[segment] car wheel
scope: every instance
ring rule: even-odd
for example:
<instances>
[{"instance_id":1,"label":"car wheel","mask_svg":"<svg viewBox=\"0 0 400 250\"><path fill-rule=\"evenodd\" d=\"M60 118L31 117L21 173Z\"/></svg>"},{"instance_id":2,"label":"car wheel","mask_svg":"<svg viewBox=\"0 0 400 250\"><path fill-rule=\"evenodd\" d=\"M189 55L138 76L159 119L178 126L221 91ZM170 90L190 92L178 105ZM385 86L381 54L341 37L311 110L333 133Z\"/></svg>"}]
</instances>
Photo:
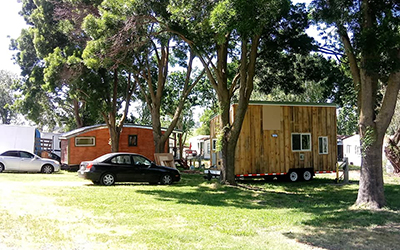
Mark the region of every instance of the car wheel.
<instances>
[{"instance_id":1,"label":"car wheel","mask_svg":"<svg viewBox=\"0 0 400 250\"><path fill-rule=\"evenodd\" d=\"M109 186L113 185L115 182L115 177L114 175L110 173L107 173L105 174L101 177L100 182L102 185Z\"/></svg>"},{"instance_id":2,"label":"car wheel","mask_svg":"<svg viewBox=\"0 0 400 250\"><path fill-rule=\"evenodd\" d=\"M47 164L43 166L41 170L41 172L47 174L51 174L54 170L53 166L48 164Z\"/></svg>"},{"instance_id":3,"label":"car wheel","mask_svg":"<svg viewBox=\"0 0 400 250\"><path fill-rule=\"evenodd\" d=\"M0 164L0 173L4 171L5 169L4 165L1 163Z\"/></svg>"},{"instance_id":4,"label":"car wheel","mask_svg":"<svg viewBox=\"0 0 400 250\"><path fill-rule=\"evenodd\" d=\"M293 182L294 182L298 181L299 177L298 173L295 171L291 171L289 174L289 180Z\"/></svg>"},{"instance_id":5,"label":"car wheel","mask_svg":"<svg viewBox=\"0 0 400 250\"><path fill-rule=\"evenodd\" d=\"M303 180L308 181L310 181L313 177L312 173L308 170L305 170L303 173Z\"/></svg>"},{"instance_id":6,"label":"car wheel","mask_svg":"<svg viewBox=\"0 0 400 250\"><path fill-rule=\"evenodd\" d=\"M163 185L168 185L172 184L173 180L172 181L172 176L169 174L166 174L162 175L162 176L160 180L160 183Z\"/></svg>"}]
</instances>

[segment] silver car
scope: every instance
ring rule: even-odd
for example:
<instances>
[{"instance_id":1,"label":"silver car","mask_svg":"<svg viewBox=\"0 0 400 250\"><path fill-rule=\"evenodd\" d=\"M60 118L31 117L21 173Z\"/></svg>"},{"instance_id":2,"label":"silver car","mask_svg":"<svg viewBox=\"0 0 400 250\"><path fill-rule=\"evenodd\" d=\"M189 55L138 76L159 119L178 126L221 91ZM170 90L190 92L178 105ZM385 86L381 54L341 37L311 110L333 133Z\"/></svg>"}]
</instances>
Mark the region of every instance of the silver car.
<instances>
[{"instance_id":1,"label":"silver car","mask_svg":"<svg viewBox=\"0 0 400 250\"><path fill-rule=\"evenodd\" d=\"M30 172L40 172L48 174L59 171L60 169L60 165L58 161L50 159L42 158L36 155L26 151L16 150L10 150L0 154L0 172L7 171Z\"/></svg>"}]
</instances>

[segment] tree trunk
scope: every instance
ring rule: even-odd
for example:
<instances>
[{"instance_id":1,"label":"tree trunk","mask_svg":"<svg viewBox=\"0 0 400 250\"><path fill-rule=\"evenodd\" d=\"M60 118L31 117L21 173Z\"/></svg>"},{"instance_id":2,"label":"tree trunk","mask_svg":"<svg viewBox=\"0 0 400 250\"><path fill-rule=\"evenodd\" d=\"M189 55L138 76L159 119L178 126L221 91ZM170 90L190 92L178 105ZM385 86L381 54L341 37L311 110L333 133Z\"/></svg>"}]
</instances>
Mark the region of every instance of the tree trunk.
<instances>
[{"instance_id":1,"label":"tree trunk","mask_svg":"<svg viewBox=\"0 0 400 250\"><path fill-rule=\"evenodd\" d=\"M386 204L384 196L384 187L382 165L382 155L383 135L376 135L371 132L363 131L365 132L361 135L362 147L362 165L360 175L360 185L357 199L356 204L361 205L365 204L369 207L373 209L381 208Z\"/></svg>"},{"instance_id":2,"label":"tree trunk","mask_svg":"<svg viewBox=\"0 0 400 250\"><path fill-rule=\"evenodd\" d=\"M160 109L158 108L153 108L151 109L152 119L153 137L155 148L155 153L164 153L165 149L165 140L163 140L162 135L161 125L160 118Z\"/></svg>"},{"instance_id":3,"label":"tree trunk","mask_svg":"<svg viewBox=\"0 0 400 250\"><path fill-rule=\"evenodd\" d=\"M398 174L399 172L400 174L400 149L398 145L400 141L400 128L399 128L394 135L393 138L389 139L388 144L385 148L385 155L392 165L394 169L394 173Z\"/></svg>"},{"instance_id":4,"label":"tree trunk","mask_svg":"<svg viewBox=\"0 0 400 250\"><path fill-rule=\"evenodd\" d=\"M73 102L74 113L76 125L77 125L77 128L80 128L84 126L83 121L79 113L79 104L78 100L74 99Z\"/></svg>"},{"instance_id":5,"label":"tree trunk","mask_svg":"<svg viewBox=\"0 0 400 250\"><path fill-rule=\"evenodd\" d=\"M120 132L119 128L110 126L109 129L110 139L111 147L111 151L114 152L118 152L119 150Z\"/></svg>"},{"instance_id":6,"label":"tree trunk","mask_svg":"<svg viewBox=\"0 0 400 250\"><path fill-rule=\"evenodd\" d=\"M222 140L221 151L222 158L221 161L221 182L224 183L234 185L236 184L234 177L229 175L232 171L229 171L230 167L234 169L234 159L230 154L232 153L232 147L229 146L231 142L230 137L231 130L230 117L230 102L228 98L224 98L220 96L218 97L221 111L221 121L220 128L223 134Z\"/></svg>"}]
</instances>

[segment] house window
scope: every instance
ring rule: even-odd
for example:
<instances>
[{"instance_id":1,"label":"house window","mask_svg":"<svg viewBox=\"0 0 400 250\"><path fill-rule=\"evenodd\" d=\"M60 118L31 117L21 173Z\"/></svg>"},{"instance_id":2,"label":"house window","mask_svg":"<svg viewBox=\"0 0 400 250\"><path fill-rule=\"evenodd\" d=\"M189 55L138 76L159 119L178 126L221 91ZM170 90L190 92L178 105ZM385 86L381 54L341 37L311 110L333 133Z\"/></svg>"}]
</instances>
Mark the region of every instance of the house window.
<instances>
[{"instance_id":1,"label":"house window","mask_svg":"<svg viewBox=\"0 0 400 250\"><path fill-rule=\"evenodd\" d=\"M208 141L206 144L206 153L209 154L210 154L210 144Z\"/></svg>"},{"instance_id":2,"label":"house window","mask_svg":"<svg viewBox=\"0 0 400 250\"><path fill-rule=\"evenodd\" d=\"M348 145L346 147L346 153L350 154L349 153L351 152L351 147L352 146Z\"/></svg>"},{"instance_id":3,"label":"house window","mask_svg":"<svg viewBox=\"0 0 400 250\"><path fill-rule=\"evenodd\" d=\"M360 146L354 146L355 150L355 154L357 155L361 155L361 151Z\"/></svg>"},{"instance_id":4,"label":"house window","mask_svg":"<svg viewBox=\"0 0 400 250\"><path fill-rule=\"evenodd\" d=\"M217 147L217 139L213 139L212 142L212 150L215 151L216 151Z\"/></svg>"},{"instance_id":5,"label":"house window","mask_svg":"<svg viewBox=\"0 0 400 250\"><path fill-rule=\"evenodd\" d=\"M319 154L328 154L328 137L320 137L318 138L319 146Z\"/></svg>"},{"instance_id":6,"label":"house window","mask_svg":"<svg viewBox=\"0 0 400 250\"><path fill-rule=\"evenodd\" d=\"M311 151L311 134L309 133L292 133L292 151Z\"/></svg>"},{"instance_id":7,"label":"house window","mask_svg":"<svg viewBox=\"0 0 400 250\"><path fill-rule=\"evenodd\" d=\"M95 146L95 137L75 137L75 146L76 146L80 147L79 146L83 147L90 146Z\"/></svg>"},{"instance_id":8,"label":"house window","mask_svg":"<svg viewBox=\"0 0 400 250\"><path fill-rule=\"evenodd\" d=\"M128 138L128 146L137 146L137 135L129 135Z\"/></svg>"}]
</instances>

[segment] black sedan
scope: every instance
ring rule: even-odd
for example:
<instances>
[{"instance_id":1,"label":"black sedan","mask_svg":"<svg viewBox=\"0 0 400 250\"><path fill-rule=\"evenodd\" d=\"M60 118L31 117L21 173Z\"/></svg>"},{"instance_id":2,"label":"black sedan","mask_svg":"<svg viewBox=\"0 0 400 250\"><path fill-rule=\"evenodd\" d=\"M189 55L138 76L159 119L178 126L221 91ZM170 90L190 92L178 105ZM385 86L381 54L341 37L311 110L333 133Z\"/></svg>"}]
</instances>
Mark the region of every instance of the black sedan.
<instances>
[{"instance_id":1,"label":"black sedan","mask_svg":"<svg viewBox=\"0 0 400 250\"><path fill-rule=\"evenodd\" d=\"M90 180L94 183L108 186L112 185L116 182L148 182L152 184L156 184L160 183L164 185L168 185L179 181L181 177L179 172L177 169L163 166L159 166L154 163L142 155L130 153L108 153L92 161L86 161L81 163L78 172L79 177Z\"/></svg>"}]
</instances>

